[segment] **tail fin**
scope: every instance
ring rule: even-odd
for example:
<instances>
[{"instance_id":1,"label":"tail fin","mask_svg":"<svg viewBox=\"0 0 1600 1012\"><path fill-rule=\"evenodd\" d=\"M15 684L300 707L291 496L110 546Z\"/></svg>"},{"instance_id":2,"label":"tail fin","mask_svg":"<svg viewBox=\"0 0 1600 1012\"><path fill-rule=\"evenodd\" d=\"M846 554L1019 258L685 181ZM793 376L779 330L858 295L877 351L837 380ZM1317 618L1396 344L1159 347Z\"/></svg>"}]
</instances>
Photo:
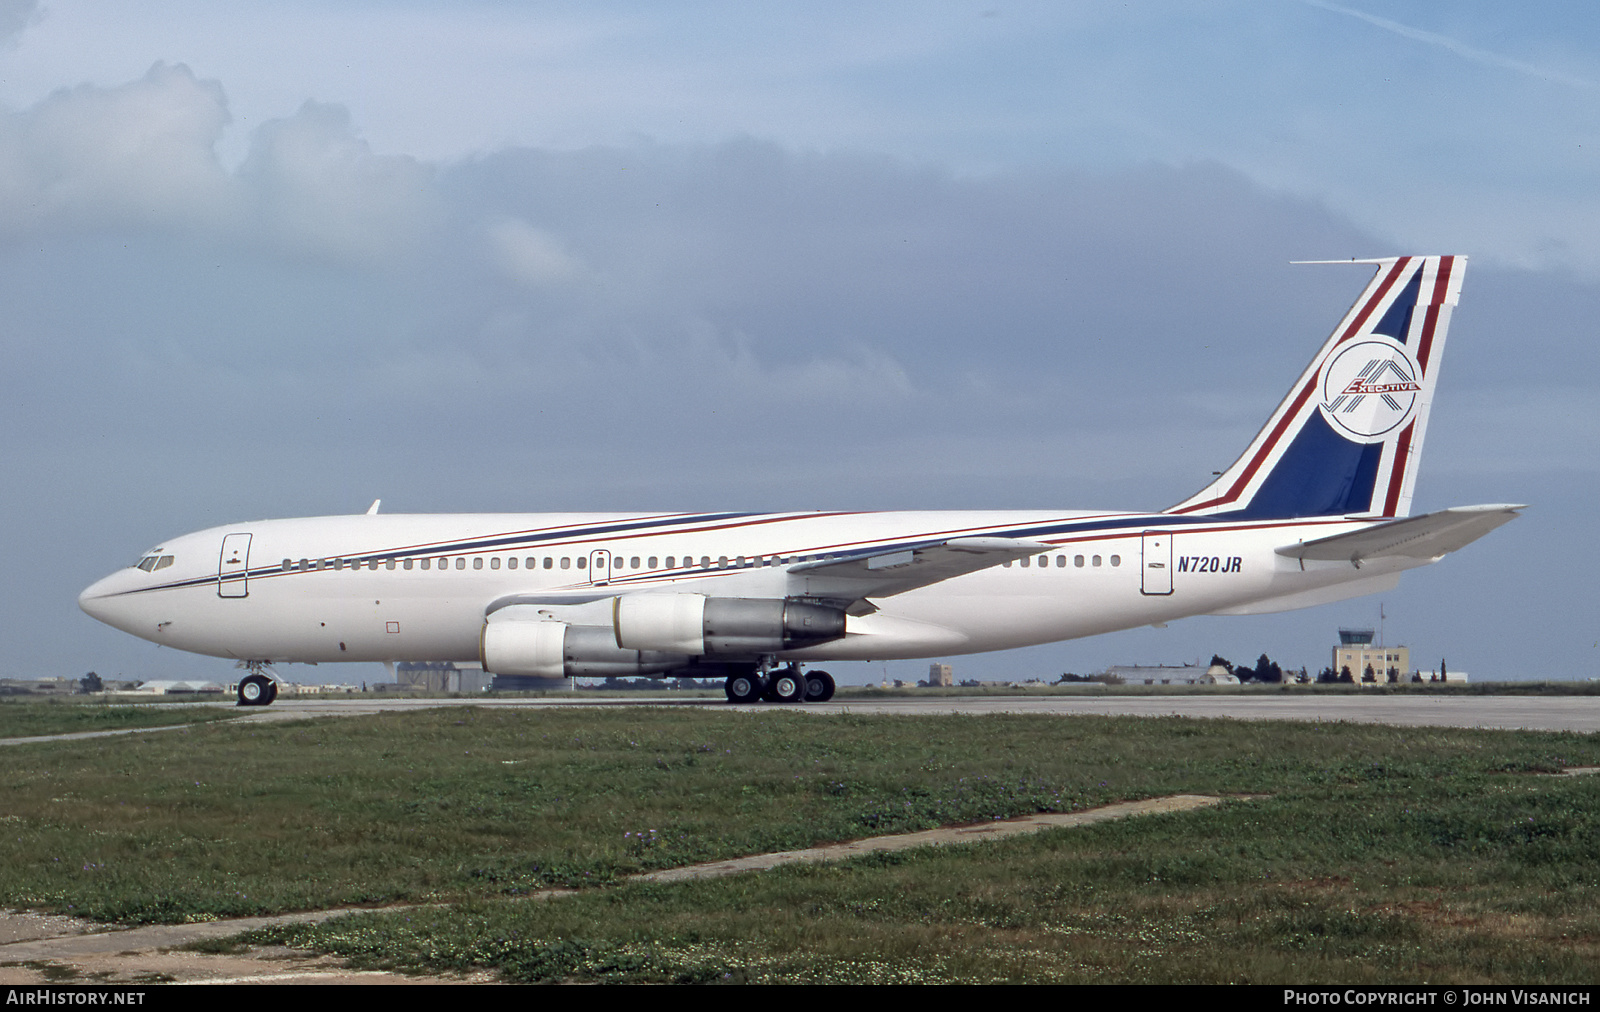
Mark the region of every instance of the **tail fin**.
<instances>
[{"instance_id":1,"label":"tail fin","mask_svg":"<svg viewBox=\"0 0 1600 1012\"><path fill-rule=\"evenodd\" d=\"M1244 454L1210 486L1165 512L1196 515L1225 514L1242 519L1339 515L1401 517L1409 514L1417 467L1452 308L1458 303L1465 256L1414 256L1354 261L1378 266L1375 276Z\"/></svg>"}]
</instances>

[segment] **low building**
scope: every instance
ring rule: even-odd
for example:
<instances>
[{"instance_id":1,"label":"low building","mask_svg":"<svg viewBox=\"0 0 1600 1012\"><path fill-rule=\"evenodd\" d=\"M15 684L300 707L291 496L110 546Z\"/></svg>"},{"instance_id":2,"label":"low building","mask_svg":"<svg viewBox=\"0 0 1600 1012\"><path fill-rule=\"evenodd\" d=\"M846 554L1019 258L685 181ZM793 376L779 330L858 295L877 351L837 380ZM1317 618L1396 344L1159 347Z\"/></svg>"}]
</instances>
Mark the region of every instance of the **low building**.
<instances>
[{"instance_id":1,"label":"low building","mask_svg":"<svg viewBox=\"0 0 1600 1012\"><path fill-rule=\"evenodd\" d=\"M140 694L169 694L184 693L207 694L226 694L231 691L229 687L217 682L197 680L151 680L140 683L132 692Z\"/></svg>"},{"instance_id":2,"label":"low building","mask_svg":"<svg viewBox=\"0 0 1600 1012\"><path fill-rule=\"evenodd\" d=\"M485 691L490 686L490 678L477 666L462 667L453 662L401 662L395 665L396 680L400 684L414 687L418 691L468 693Z\"/></svg>"},{"instance_id":3,"label":"low building","mask_svg":"<svg viewBox=\"0 0 1600 1012\"><path fill-rule=\"evenodd\" d=\"M1135 666L1113 665L1106 669L1105 680L1113 684L1140 685L1186 685L1203 684L1208 670L1193 664L1178 665Z\"/></svg>"}]
</instances>

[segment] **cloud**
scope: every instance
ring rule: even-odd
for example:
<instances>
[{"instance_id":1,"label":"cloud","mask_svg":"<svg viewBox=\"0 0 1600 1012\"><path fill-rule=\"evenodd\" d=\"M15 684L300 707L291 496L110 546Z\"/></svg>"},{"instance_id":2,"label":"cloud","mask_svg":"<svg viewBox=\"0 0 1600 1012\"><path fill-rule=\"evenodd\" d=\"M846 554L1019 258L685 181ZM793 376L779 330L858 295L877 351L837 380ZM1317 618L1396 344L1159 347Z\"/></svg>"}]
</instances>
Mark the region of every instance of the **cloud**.
<instances>
[{"instance_id":1,"label":"cloud","mask_svg":"<svg viewBox=\"0 0 1600 1012\"><path fill-rule=\"evenodd\" d=\"M229 119L222 88L215 82L200 82L182 65L156 64L142 79L110 89L86 85L55 92L29 110L0 116L0 228L14 232L64 223L80 227L139 225L217 228L234 219L237 208L230 182L214 155L214 147Z\"/></svg>"},{"instance_id":2,"label":"cloud","mask_svg":"<svg viewBox=\"0 0 1600 1012\"><path fill-rule=\"evenodd\" d=\"M519 284L535 287L560 283L578 276L584 270L581 261L569 254L560 239L549 231L537 228L518 218L505 218L488 226L486 230L492 261L504 275Z\"/></svg>"},{"instance_id":3,"label":"cloud","mask_svg":"<svg viewBox=\"0 0 1600 1012\"><path fill-rule=\"evenodd\" d=\"M10 46L30 26L40 20L41 14L38 0L0 0L0 47Z\"/></svg>"},{"instance_id":4,"label":"cloud","mask_svg":"<svg viewBox=\"0 0 1600 1012\"><path fill-rule=\"evenodd\" d=\"M292 247L358 259L381 257L411 250L438 216L432 169L409 156L379 156L356 134L348 110L340 106L307 101L293 117L267 122L254 133L252 147L238 174L263 232Z\"/></svg>"},{"instance_id":5,"label":"cloud","mask_svg":"<svg viewBox=\"0 0 1600 1012\"><path fill-rule=\"evenodd\" d=\"M438 216L433 169L409 157L377 155L357 134L345 108L308 102L294 116L265 123L253 133L250 153L237 172L229 173L215 152L231 117L221 83L197 79L185 65L157 63L141 79L111 88L86 84L55 92L30 108L0 115L0 234L40 234L59 230L149 229L338 259L388 258L411 251Z\"/></svg>"}]
</instances>

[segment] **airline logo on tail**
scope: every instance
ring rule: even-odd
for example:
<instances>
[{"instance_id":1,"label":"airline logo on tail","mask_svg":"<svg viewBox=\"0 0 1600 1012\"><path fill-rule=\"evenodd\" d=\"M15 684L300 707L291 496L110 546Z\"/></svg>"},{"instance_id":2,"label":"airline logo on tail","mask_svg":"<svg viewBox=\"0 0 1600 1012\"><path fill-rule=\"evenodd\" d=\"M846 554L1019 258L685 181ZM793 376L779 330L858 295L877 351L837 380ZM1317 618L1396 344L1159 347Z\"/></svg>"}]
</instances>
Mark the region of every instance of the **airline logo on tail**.
<instances>
[{"instance_id":1,"label":"airline logo on tail","mask_svg":"<svg viewBox=\"0 0 1600 1012\"><path fill-rule=\"evenodd\" d=\"M1323 415L1343 433L1358 440L1371 440L1383 437L1410 419L1422 388L1418 380L1421 370L1402 345L1379 339L1368 339L1352 346L1329 358L1324 367L1321 383Z\"/></svg>"}]
</instances>

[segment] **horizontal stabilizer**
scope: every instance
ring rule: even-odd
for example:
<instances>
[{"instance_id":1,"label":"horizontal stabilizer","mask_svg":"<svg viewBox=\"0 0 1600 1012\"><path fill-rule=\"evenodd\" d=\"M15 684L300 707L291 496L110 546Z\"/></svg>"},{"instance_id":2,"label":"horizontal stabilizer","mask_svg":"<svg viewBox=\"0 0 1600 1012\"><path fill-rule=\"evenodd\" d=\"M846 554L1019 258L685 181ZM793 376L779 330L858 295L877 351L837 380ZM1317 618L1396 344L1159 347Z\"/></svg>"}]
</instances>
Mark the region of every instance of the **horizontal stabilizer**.
<instances>
[{"instance_id":1,"label":"horizontal stabilizer","mask_svg":"<svg viewBox=\"0 0 1600 1012\"><path fill-rule=\"evenodd\" d=\"M1050 551L1053 546L1038 542L996 537L971 537L911 546L902 546L850 555L844 558L802 563L789 567L790 579L803 578L805 595L854 599L890 596L1006 563L1016 559Z\"/></svg>"},{"instance_id":2,"label":"horizontal stabilizer","mask_svg":"<svg viewBox=\"0 0 1600 1012\"><path fill-rule=\"evenodd\" d=\"M1379 524L1357 531L1276 548L1277 554L1302 560L1347 561L1359 566L1363 560L1394 556L1421 559L1434 559L1461 548L1515 518L1524 505L1493 504L1459 507Z\"/></svg>"}]
</instances>

